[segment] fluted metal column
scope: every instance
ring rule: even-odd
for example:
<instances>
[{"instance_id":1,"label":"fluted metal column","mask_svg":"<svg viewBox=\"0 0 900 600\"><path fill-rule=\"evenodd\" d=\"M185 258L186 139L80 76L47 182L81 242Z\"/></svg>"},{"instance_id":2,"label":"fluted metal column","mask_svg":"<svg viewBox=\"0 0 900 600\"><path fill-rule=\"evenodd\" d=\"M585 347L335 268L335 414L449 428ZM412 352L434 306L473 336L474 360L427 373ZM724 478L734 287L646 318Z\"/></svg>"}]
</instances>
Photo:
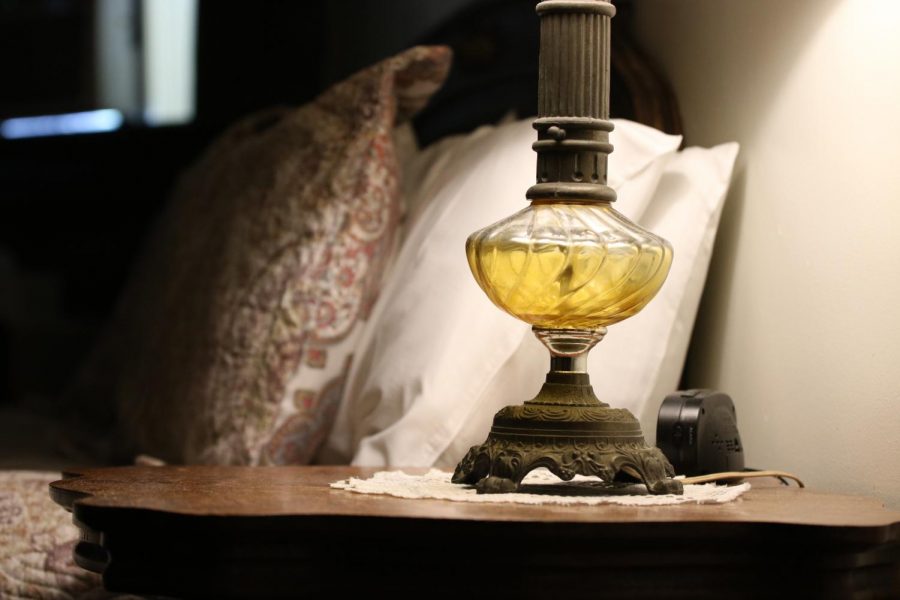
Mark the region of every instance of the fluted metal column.
<instances>
[{"instance_id":1,"label":"fluted metal column","mask_svg":"<svg viewBox=\"0 0 900 600\"><path fill-rule=\"evenodd\" d=\"M528 190L526 195L530 200L614 201L617 195L607 184L607 158L612 149L608 136L614 125L609 119L610 42L610 22L616 8L606 0L546 0L537 5L536 10L541 19L541 38L538 95L539 118L533 123L539 138L532 146L537 153L537 183Z\"/></svg>"}]
</instances>

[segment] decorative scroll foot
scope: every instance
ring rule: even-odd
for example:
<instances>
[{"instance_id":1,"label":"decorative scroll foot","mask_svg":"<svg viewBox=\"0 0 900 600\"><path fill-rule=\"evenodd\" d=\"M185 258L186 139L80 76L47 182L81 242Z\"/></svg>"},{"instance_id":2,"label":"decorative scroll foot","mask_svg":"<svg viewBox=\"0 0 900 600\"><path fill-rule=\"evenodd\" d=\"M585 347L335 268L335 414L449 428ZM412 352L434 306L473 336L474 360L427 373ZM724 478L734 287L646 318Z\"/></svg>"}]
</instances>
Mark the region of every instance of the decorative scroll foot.
<instances>
[{"instance_id":1,"label":"decorative scroll foot","mask_svg":"<svg viewBox=\"0 0 900 600\"><path fill-rule=\"evenodd\" d=\"M665 478L646 485L650 494L659 495L667 495L665 494L679 495L683 495L683 485L680 481L670 478Z\"/></svg>"},{"instance_id":2,"label":"decorative scroll foot","mask_svg":"<svg viewBox=\"0 0 900 600\"><path fill-rule=\"evenodd\" d=\"M666 458L658 448L646 445L632 452L622 452L619 464L619 470L644 483L649 493L657 495L666 494L682 495L683 491L683 485L680 481L673 479L674 469Z\"/></svg>"},{"instance_id":3,"label":"decorative scroll foot","mask_svg":"<svg viewBox=\"0 0 900 600\"><path fill-rule=\"evenodd\" d=\"M480 480L476 485L477 493L511 493L518 490L519 484L513 480L494 476L488 476Z\"/></svg>"}]
</instances>

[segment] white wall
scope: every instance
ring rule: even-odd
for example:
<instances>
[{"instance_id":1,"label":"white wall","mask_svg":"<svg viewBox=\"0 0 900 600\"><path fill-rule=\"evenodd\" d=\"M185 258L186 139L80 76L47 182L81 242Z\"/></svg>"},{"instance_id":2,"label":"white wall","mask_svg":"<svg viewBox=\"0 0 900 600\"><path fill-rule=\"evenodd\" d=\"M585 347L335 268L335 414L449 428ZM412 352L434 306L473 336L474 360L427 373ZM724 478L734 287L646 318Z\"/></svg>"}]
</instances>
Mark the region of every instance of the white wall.
<instances>
[{"instance_id":1,"label":"white wall","mask_svg":"<svg viewBox=\"0 0 900 600\"><path fill-rule=\"evenodd\" d=\"M643 46L670 77L682 107L688 144L709 145L736 139L742 146L735 183L727 202L686 374L689 385L727 390L735 400L749 466L787 469L817 488L879 497L900 508L900 156L900 2L892 0L643 0L637 3L637 32Z\"/></svg>"}]
</instances>

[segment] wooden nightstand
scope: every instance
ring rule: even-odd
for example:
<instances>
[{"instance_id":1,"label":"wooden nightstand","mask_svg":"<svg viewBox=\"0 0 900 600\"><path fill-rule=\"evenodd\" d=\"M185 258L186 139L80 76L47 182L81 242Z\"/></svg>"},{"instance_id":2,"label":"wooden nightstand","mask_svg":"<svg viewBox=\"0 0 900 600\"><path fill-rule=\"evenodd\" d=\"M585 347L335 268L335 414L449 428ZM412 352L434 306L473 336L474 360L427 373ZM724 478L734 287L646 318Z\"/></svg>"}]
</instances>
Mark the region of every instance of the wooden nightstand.
<instances>
[{"instance_id":1,"label":"wooden nightstand","mask_svg":"<svg viewBox=\"0 0 900 600\"><path fill-rule=\"evenodd\" d=\"M423 597L506 595L520 597L712 597L900 597L900 513L887 510L876 500L759 483L739 501L722 505L683 505L664 507L577 507L471 504L365 495L331 489L328 483L351 476L368 476L376 470L345 467L123 467L75 471L50 486L53 499L71 512L84 537L74 552L80 566L102 573L105 586L112 591L173 596L248 597L365 594L378 598L390 593Z\"/></svg>"}]
</instances>

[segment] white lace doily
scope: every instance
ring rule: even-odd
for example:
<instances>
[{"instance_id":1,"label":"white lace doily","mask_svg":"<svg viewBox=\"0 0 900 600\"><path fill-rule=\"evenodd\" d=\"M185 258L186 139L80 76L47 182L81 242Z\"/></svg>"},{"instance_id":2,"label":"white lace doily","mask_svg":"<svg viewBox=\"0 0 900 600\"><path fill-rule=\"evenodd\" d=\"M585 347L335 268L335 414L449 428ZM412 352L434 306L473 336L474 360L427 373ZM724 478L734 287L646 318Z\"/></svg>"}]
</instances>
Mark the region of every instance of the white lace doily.
<instances>
[{"instance_id":1,"label":"white lace doily","mask_svg":"<svg viewBox=\"0 0 900 600\"><path fill-rule=\"evenodd\" d=\"M367 479L352 478L331 483L332 488L367 494L379 494L411 499L437 499L463 502L496 503L581 505L614 504L632 506L652 506L686 504L713 504L733 501L751 488L749 483L731 486L713 484L685 485L683 495L648 495L643 484L628 485L603 483L595 478L577 476L570 482L564 482L545 469L539 469L532 472L523 480L524 491L519 493L493 494L478 494L473 487L450 483L451 473L433 469L423 475L410 475L400 471L381 471Z\"/></svg>"}]
</instances>

